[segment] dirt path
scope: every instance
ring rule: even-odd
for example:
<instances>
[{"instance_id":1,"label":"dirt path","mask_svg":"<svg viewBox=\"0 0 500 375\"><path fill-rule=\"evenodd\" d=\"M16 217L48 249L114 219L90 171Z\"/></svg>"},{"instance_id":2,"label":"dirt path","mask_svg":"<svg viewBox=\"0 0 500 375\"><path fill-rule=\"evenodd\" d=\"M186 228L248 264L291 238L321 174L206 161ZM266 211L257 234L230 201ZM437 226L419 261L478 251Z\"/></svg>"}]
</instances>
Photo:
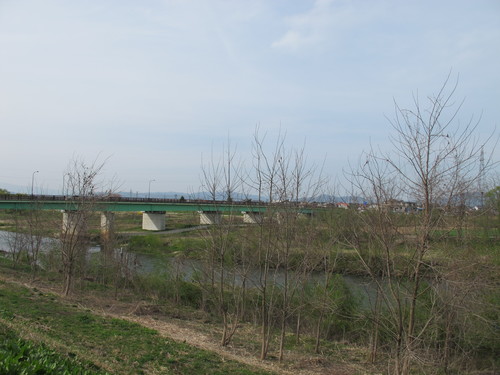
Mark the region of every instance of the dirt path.
<instances>
[{"instance_id":1,"label":"dirt path","mask_svg":"<svg viewBox=\"0 0 500 375\"><path fill-rule=\"evenodd\" d=\"M333 364L318 356L306 356L295 353L287 353L288 357L283 364L270 360L262 361L243 347L221 347L216 338L203 332L203 327L196 328L204 324L200 322L186 321L137 313L141 308L140 304L133 305L129 304L122 305L121 303L112 305L105 308L99 307L100 302L81 305L100 315L127 320L155 330L162 336L179 342L183 342L201 349L213 352L228 360L233 360L253 367L283 375L351 375L355 373L363 373L362 369L340 362Z\"/></svg>"},{"instance_id":2,"label":"dirt path","mask_svg":"<svg viewBox=\"0 0 500 375\"><path fill-rule=\"evenodd\" d=\"M179 342L183 342L201 349L217 353L221 357L243 363L255 368L259 368L264 370L281 374L297 374L297 371L290 371L270 363L266 363L255 358L250 354L245 355L241 352L237 353L230 348L224 349L218 345L208 336L198 331L180 325L176 323L155 320L149 317L122 316L116 316L142 325L157 331L164 337L172 339ZM309 374L318 374L316 373L306 373Z\"/></svg>"},{"instance_id":3,"label":"dirt path","mask_svg":"<svg viewBox=\"0 0 500 375\"><path fill-rule=\"evenodd\" d=\"M190 327L182 326L176 322L161 321L145 316L140 316L103 313L105 315L128 320L158 331L164 337L172 339L176 341L183 342L201 349L214 352L224 358L246 364L254 368L258 368L279 374L288 375L302 374L307 375L349 375L354 373L354 369L349 366L343 365L336 365L335 368L327 368L321 362L310 357L308 361L304 358L301 366L296 363L285 362L285 364L274 363L270 361L263 361L241 348L234 348L230 346L226 348L221 347L214 339L199 331Z\"/></svg>"},{"instance_id":4,"label":"dirt path","mask_svg":"<svg viewBox=\"0 0 500 375\"><path fill-rule=\"evenodd\" d=\"M223 348L214 337L203 332L203 323L197 322L172 319L162 316L141 313L136 313L142 308L141 303L137 304L120 302L88 295L68 298L64 298L54 286L40 283L28 284L15 279L0 276L2 280L22 285L28 288L35 287L45 293L51 293L59 296L62 302L77 304L82 308L88 309L98 315L127 320L155 330L162 336L179 342L183 342L201 349L213 352L228 360L232 360L249 365L249 366L282 375L294 375L298 374L309 375L351 375L355 373L364 373L363 369L341 362L333 364L318 356L306 356L295 353L287 353L288 357L283 364L270 360L263 361L257 358L254 353L250 353L242 347L236 347L230 346Z\"/></svg>"}]
</instances>

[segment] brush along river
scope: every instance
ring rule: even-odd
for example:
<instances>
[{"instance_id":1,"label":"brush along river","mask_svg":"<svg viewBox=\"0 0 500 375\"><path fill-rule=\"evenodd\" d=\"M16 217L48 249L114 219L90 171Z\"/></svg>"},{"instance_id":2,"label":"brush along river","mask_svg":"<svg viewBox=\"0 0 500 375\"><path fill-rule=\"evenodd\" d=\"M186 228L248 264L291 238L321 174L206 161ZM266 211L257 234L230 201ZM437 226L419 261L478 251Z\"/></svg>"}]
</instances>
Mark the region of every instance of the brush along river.
<instances>
[{"instance_id":1,"label":"brush along river","mask_svg":"<svg viewBox=\"0 0 500 375\"><path fill-rule=\"evenodd\" d=\"M172 278L177 278L190 282L208 278L207 266L198 260L187 258L178 258L170 256L164 257L149 254L128 252L125 248L117 248L115 252L115 259L121 262L122 267L131 272L136 272L142 275L161 275ZM349 275L342 275L343 281L353 296L359 299L362 307L369 308L376 296L376 284L368 278ZM224 277L226 282L241 286L245 283L247 288L259 288L262 284L262 274L259 268L249 268L244 272L240 269L235 271L227 269ZM312 285L324 285L326 273L319 271L310 272L302 276L291 270L288 274L289 287L297 286L301 283ZM16 236L23 236L12 232L0 231L0 254L7 257L12 255L13 247L23 241L18 238L16 243ZM279 288L283 287L285 280L285 271L281 269L270 269L267 278L268 286L273 285ZM40 254L46 254L57 249L60 241L50 238L43 238ZM90 246L87 251L87 260L91 261L95 257L101 252L101 246ZM219 279L220 274L215 271L214 276L215 280ZM43 268L43 261L39 261L39 265Z\"/></svg>"}]
</instances>

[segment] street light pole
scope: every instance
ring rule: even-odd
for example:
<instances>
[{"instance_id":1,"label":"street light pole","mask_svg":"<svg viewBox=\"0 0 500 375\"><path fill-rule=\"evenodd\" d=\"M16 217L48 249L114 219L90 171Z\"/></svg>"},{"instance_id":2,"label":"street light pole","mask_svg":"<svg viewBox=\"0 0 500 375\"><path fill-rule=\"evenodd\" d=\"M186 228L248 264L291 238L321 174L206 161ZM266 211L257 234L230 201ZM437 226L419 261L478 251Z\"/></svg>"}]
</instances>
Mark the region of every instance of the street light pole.
<instances>
[{"instance_id":1,"label":"street light pole","mask_svg":"<svg viewBox=\"0 0 500 375\"><path fill-rule=\"evenodd\" d=\"M70 177L70 173L64 173L63 176L63 180L62 195L65 196L66 196L67 189L66 188L66 176Z\"/></svg>"},{"instance_id":2,"label":"street light pole","mask_svg":"<svg viewBox=\"0 0 500 375\"><path fill-rule=\"evenodd\" d=\"M150 199L151 183L156 181L154 179L149 181L148 192L148 199Z\"/></svg>"},{"instance_id":3,"label":"street light pole","mask_svg":"<svg viewBox=\"0 0 500 375\"><path fill-rule=\"evenodd\" d=\"M66 184L65 180L66 174L65 172L63 175L62 191L62 196L65 196L65 182Z\"/></svg>"},{"instance_id":4,"label":"street light pole","mask_svg":"<svg viewBox=\"0 0 500 375\"><path fill-rule=\"evenodd\" d=\"M34 191L34 175L40 171L37 171L39 170L35 171L32 174L32 178L31 191L31 195L33 198L34 193L33 195Z\"/></svg>"}]
</instances>

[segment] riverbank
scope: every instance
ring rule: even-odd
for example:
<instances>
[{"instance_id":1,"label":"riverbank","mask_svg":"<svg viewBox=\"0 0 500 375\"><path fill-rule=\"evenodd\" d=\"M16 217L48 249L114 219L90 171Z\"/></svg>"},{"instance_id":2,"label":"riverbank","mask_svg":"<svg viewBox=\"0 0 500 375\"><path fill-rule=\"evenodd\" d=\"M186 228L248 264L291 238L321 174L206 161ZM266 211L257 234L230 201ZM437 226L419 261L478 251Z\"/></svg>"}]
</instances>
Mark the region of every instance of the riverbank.
<instances>
[{"instance_id":1,"label":"riverbank","mask_svg":"<svg viewBox=\"0 0 500 375\"><path fill-rule=\"evenodd\" d=\"M206 373L229 374L334 374L377 373L376 369L364 363L364 349L337 343L335 348L325 348L323 355L314 355L307 350L307 339L304 339L303 347L287 350L287 362L280 365L272 353L268 361L258 360L257 331L251 325L241 324L241 338L228 347L220 347L218 340L220 331L208 316L198 311L161 306L128 293L113 299L111 291L92 288L77 291L72 297L64 298L59 294L60 286L57 282L41 278L29 283L29 275L20 270L7 269L2 261L0 283L0 322L16 332L22 338L45 344L65 357L77 356L83 360L92 362L97 368L117 374L155 373L190 374ZM333 349L336 354L335 358L330 355Z\"/></svg>"},{"instance_id":2,"label":"riverbank","mask_svg":"<svg viewBox=\"0 0 500 375\"><path fill-rule=\"evenodd\" d=\"M344 221L332 223L298 219L293 232L279 232L280 226L269 227L220 225L189 232L103 237L103 249L86 247L99 232L87 232L80 242L81 248L73 263L76 271L69 275L65 270L64 242L40 251L34 262L30 248L16 246L1 272L40 290L59 291L66 276L71 275L71 297L61 299L74 302L90 313L139 322L145 326L167 332L183 341L194 338L193 345L201 341L209 350L252 359L266 365L277 365L276 370L315 374L342 369L343 373L379 373L392 366L397 334L407 328L407 305L415 300L412 324L426 334L411 352L430 365L421 367L423 372L438 374L450 366L455 370L485 371L495 367L498 342L491 328L497 326L498 292L494 285L498 277L499 243L495 234L474 228L459 233L441 228L432 234L424 261L415 262L416 238L402 216L403 221L387 242L382 242L358 222L357 231L340 228ZM371 278L360 280L364 299L348 285L349 273L370 272ZM419 282L413 282L415 264L419 264ZM35 237L11 236L10 240L35 240ZM417 293L417 299L412 299L412 292Z\"/></svg>"}]
</instances>

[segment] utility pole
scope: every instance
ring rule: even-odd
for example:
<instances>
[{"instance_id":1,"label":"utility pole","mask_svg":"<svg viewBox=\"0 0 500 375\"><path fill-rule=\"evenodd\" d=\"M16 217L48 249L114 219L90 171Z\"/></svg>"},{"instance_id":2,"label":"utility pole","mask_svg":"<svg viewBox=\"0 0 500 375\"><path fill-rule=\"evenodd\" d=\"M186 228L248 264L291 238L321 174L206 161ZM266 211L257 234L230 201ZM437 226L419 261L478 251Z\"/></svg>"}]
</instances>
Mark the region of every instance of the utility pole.
<instances>
[{"instance_id":1,"label":"utility pole","mask_svg":"<svg viewBox=\"0 0 500 375\"><path fill-rule=\"evenodd\" d=\"M154 178L153 180L151 180L149 181L148 192L148 199L150 199L150 195L151 185L152 182L155 182Z\"/></svg>"},{"instance_id":2,"label":"utility pole","mask_svg":"<svg viewBox=\"0 0 500 375\"><path fill-rule=\"evenodd\" d=\"M31 197L33 197L34 193L34 177L36 173L39 173L38 169L36 172L35 170L32 174L32 178L31 191Z\"/></svg>"}]
</instances>

